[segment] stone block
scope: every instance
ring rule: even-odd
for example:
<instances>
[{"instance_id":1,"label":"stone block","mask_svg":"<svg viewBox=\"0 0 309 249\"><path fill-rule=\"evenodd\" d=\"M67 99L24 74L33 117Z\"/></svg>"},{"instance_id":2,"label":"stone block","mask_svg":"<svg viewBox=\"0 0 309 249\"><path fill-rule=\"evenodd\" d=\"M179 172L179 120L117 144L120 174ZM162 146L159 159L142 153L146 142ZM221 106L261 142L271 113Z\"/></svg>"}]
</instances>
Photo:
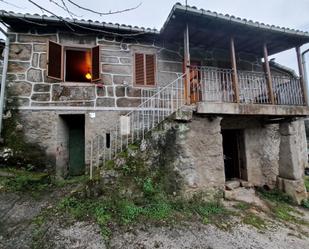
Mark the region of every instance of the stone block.
<instances>
[{"instance_id":1,"label":"stone block","mask_svg":"<svg viewBox=\"0 0 309 249\"><path fill-rule=\"evenodd\" d=\"M35 101L49 101L50 99L50 94L48 93L34 93L33 95L32 93L31 99Z\"/></svg>"},{"instance_id":2,"label":"stone block","mask_svg":"<svg viewBox=\"0 0 309 249\"><path fill-rule=\"evenodd\" d=\"M29 96L31 95L32 85L30 83L21 81L23 82L16 82L12 83L9 85L12 92L13 96Z\"/></svg>"},{"instance_id":3,"label":"stone block","mask_svg":"<svg viewBox=\"0 0 309 249\"><path fill-rule=\"evenodd\" d=\"M37 92L48 92L50 91L50 87L52 87L48 84L35 84L34 87L34 91Z\"/></svg>"},{"instance_id":4,"label":"stone block","mask_svg":"<svg viewBox=\"0 0 309 249\"><path fill-rule=\"evenodd\" d=\"M300 152L299 137L297 133L295 124L286 123L282 123L280 126L281 139L280 143L279 162L279 176L288 179L294 180L298 180L302 178L304 170L301 153Z\"/></svg>"},{"instance_id":5,"label":"stone block","mask_svg":"<svg viewBox=\"0 0 309 249\"><path fill-rule=\"evenodd\" d=\"M32 51L32 46L29 44L11 44L10 46L9 59L13 60L17 60L26 61L30 60Z\"/></svg>"},{"instance_id":6,"label":"stone block","mask_svg":"<svg viewBox=\"0 0 309 249\"><path fill-rule=\"evenodd\" d=\"M42 75L42 71L39 69L30 68L27 73L27 80L31 82L42 82L43 80Z\"/></svg>"},{"instance_id":7,"label":"stone block","mask_svg":"<svg viewBox=\"0 0 309 249\"><path fill-rule=\"evenodd\" d=\"M114 97L114 87L106 87L107 96L112 97Z\"/></svg>"},{"instance_id":8,"label":"stone block","mask_svg":"<svg viewBox=\"0 0 309 249\"><path fill-rule=\"evenodd\" d=\"M132 63L132 59L130 58L125 58L127 57L123 58L120 58L120 63L125 64L131 64Z\"/></svg>"},{"instance_id":9,"label":"stone block","mask_svg":"<svg viewBox=\"0 0 309 249\"><path fill-rule=\"evenodd\" d=\"M252 183L248 182L249 181L240 180L240 183L241 187L248 188L250 188L254 187Z\"/></svg>"},{"instance_id":10,"label":"stone block","mask_svg":"<svg viewBox=\"0 0 309 249\"><path fill-rule=\"evenodd\" d=\"M22 73L26 72L26 70L30 67L30 63L28 62L23 62L9 61L8 66L8 72L11 73Z\"/></svg>"},{"instance_id":11,"label":"stone block","mask_svg":"<svg viewBox=\"0 0 309 249\"><path fill-rule=\"evenodd\" d=\"M100 107L115 107L115 99L113 98L97 98L96 103L97 106Z\"/></svg>"},{"instance_id":12,"label":"stone block","mask_svg":"<svg viewBox=\"0 0 309 249\"><path fill-rule=\"evenodd\" d=\"M67 33L60 32L59 35L59 43L70 44L75 45L73 44L84 45L96 45L96 36L87 34L83 35L74 35L76 34L69 32L65 32Z\"/></svg>"},{"instance_id":13,"label":"stone block","mask_svg":"<svg viewBox=\"0 0 309 249\"><path fill-rule=\"evenodd\" d=\"M12 33L9 33L8 36L10 42L12 43L16 42L17 35Z\"/></svg>"},{"instance_id":14,"label":"stone block","mask_svg":"<svg viewBox=\"0 0 309 249\"><path fill-rule=\"evenodd\" d=\"M193 115L193 111L192 108L188 107L184 107L175 112L174 119L180 121L184 121L188 122L192 120Z\"/></svg>"},{"instance_id":15,"label":"stone block","mask_svg":"<svg viewBox=\"0 0 309 249\"><path fill-rule=\"evenodd\" d=\"M38 53L33 53L31 65L33 66L31 67L38 67L38 63L39 55Z\"/></svg>"},{"instance_id":16,"label":"stone block","mask_svg":"<svg viewBox=\"0 0 309 249\"><path fill-rule=\"evenodd\" d=\"M132 83L132 77L130 76L120 76L116 75L114 76L113 77L113 83L119 85L128 84L126 85L131 85Z\"/></svg>"},{"instance_id":17,"label":"stone block","mask_svg":"<svg viewBox=\"0 0 309 249\"><path fill-rule=\"evenodd\" d=\"M105 88L107 87L96 87L96 90L97 96L103 97L106 95L106 91Z\"/></svg>"},{"instance_id":18,"label":"stone block","mask_svg":"<svg viewBox=\"0 0 309 249\"><path fill-rule=\"evenodd\" d=\"M119 59L116 57L104 57L104 55L101 59L101 62L105 63L109 64L107 63L111 63L115 64L119 63Z\"/></svg>"},{"instance_id":19,"label":"stone block","mask_svg":"<svg viewBox=\"0 0 309 249\"><path fill-rule=\"evenodd\" d=\"M130 75L132 74L132 68L131 66L123 65L112 65L106 64L108 65L102 65L102 72L105 73L121 74Z\"/></svg>"},{"instance_id":20,"label":"stone block","mask_svg":"<svg viewBox=\"0 0 309 249\"><path fill-rule=\"evenodd\" d=\"M57 85L53 85L52 92L52 99L55 101L77 100L94 100L95 98L95 87L94 85L86 86L71 86Z\"/></svg>"},{"instance_id":21,"label":"stone block","mask_svg":"<svg viewBox=\"0 0 309 249\"><path fill-rule=\"evenodd\" d=\"M140 88L126 87L126 93L128 97L141 97L141 90Z\"/></svg>"},{"instance_id":22,"label":"stone block","mask_svg":"<svg viewBox=\"0 0 309 249\"><path fill-rule=\"evenodd\" d=\"M125 87L123 86L120 86L116 87L116 96L119 97L124 97L125 95Z\"/></svg>"},{"instance_id":23,"label":"stone block","mask_svg":"<svg viewBox=\"0 0 309 249\"><path fill-rule=\"evenodd\" d=\"M292 198L297 204L301 204L302 201L308 198L308 195L304 184L304 180L303 179L295 180L291 180L280 177L278 177L277 181L278 187L280 190L284 192Z\"/></svg>"},{"instance_id":24,"label":"stone block","mask_svg":"<svg viewBox=\"0 0 309 249\"><path fill-rule=\"evenodd\" d=\"M110 74L102 74L102 81L104 85L112 85L113 84L112 77Z\"/></svg>"},{"instance_id":25,"label":"stone block","mask_svg":"<svg viewBox=\"0 0 309 249\"><path fill-rule=\"evenodd\" d=\"M45 44L34 44L33 47L34 52L47 52L47 45Z\"/></svg>"},{"instance_id":26,"label":"stone block","mask_svg":"<svg viewBox=\"0 0 309 249\"><path fill-rule=\"evenodd\" d=\"M296 128L296 122L285 122L280 124L280 130L279 130L281 135L284 136L295 135L297 133Z\"/></svg>"},{"instance_id":27,"label":"stone block","mask_svg":"<svg viewBox=\"0 0 309 249\"><path fill-rule=\"evenodd\" d=\"M42 53L41 55L40 53L39 63L39 67L43 69L46 69L47 67L47 55L46 53Z\"/></svg>"},{"instance_id":28,"label":"stone block","mask_svg":"<svg viewBox=\"0 0 309 249\"><path fill-rule=\"evenodd\" d=\"M139 98L118 98L117 101L117 107L136 107L140 105L141 103L141 99Z\"/></svg>"},{"instance_id":29,"label":"stone block","mask_svg":"<svg viewBox=\"0 0 309 249\"><path fill-rule=\"evenodd\" d=\"M225 184L226 189L228 190L232 190L240 187L240 181L238 180L230 180L232 181L227 181Z\"/></svg>"},{"instance_id":30,"label":"stone block","mask_svg":"<svg viewBox=\"0 0 309 249\"><path fill-rule=\"evenodd\" d=\"M19 42L30 43L46 43L49 41L47 40L55 41L56 43L57 39L56 35L40 35L22 34L18 34L18 40Z\"/></svg>"}]
</instances>

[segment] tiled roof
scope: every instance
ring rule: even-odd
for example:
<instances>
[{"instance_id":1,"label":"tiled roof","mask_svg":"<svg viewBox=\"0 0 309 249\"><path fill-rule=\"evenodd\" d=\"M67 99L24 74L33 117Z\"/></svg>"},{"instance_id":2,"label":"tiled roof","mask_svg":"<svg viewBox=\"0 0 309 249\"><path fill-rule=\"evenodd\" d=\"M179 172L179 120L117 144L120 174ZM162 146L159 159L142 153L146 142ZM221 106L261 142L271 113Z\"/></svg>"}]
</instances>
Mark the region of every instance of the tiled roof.
<instances>
[{"instance_id":1,"label":"tiled roof","mask_svg":"<svg viewBox=\"0 0 309 249\"><path fill-rule=\"evenodd\" d=\"M236 17L232 15L219 13L215 12L209 10L199 9L195 6L182 5L181 3L176 3L173 7L166 21L161 30L161 32L164 30L169 23L176 11L188 12L188 13L197 15L202 16L216 18L234 23L242 24L261 29L270 31L281 32L292 35L297 35L302 36L309 37L309 33L307 32L302 31L283 27L272 25L266 24L259 22L254 21L245 19L244 18Z\"/></svg>"},{"instance_id":2,"label":"tiled roof","mask_svg":"<svg viewBox=\"0 0 309 249\"><path fill-rule=\"evenodd\" d=\"M90 27L105 30L103 29L108 29L124 31L131 32L140 32L154 34L158 34L162 33L173 17L176 11L186 12L190 13L190 14L221 19L232 23L236 23L246 25L265 30L284 33L291 35L306 37L309 38L309 33L298 30L281 27L273 25L265 24L260 22L256 22L231 15L214 12L208 10L200 9L194 6L183 5L180 3L176 3L173 7L167 19L160 32L155 29L141 27L124 24L102 22L91 20L64 18L60 19L56 16L51 16L35 14L31 14L27 13L25 14L12 12L10 11L0 10L0 18L5 22L10 19L16 19L22 21L23 18L29 21L41 23L41 22L52 23L60 23L64 21L70 23L77 24L86 27Z\"/></svg>"}]
</instances>

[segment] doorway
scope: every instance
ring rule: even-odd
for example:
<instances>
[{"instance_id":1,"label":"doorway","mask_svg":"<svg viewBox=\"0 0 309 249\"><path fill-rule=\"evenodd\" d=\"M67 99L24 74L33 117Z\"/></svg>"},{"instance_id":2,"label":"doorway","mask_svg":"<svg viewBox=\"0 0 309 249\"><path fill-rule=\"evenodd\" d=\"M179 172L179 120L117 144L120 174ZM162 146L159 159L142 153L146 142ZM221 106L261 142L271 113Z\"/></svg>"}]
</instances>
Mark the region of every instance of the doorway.
<instances>
[{"instance_id":1,"label":"doorway","mask_svg":"<svg viewBox=\"0 0 309 249\"><path fill-rule=\"evenodd\" d=\"M68 114L66 115L60 115L64 128L62 134L66 141L64 150L67 152L66 162L68 170L68 174L71 176L76 176L85 174L85 116L82 114Z\"/></svg>"},{"instance_id":2,"label":"doorway","mask_svg":"<svg viewBox=\"0 0 309 249\"><path fill-rule=\"evenodd\" d=\"M226 181L234 179L239 179L247 181L247 171L245 157L244 134L243 130L222 130L224 160L225 174Z\"/></svg>"}]
</instances>

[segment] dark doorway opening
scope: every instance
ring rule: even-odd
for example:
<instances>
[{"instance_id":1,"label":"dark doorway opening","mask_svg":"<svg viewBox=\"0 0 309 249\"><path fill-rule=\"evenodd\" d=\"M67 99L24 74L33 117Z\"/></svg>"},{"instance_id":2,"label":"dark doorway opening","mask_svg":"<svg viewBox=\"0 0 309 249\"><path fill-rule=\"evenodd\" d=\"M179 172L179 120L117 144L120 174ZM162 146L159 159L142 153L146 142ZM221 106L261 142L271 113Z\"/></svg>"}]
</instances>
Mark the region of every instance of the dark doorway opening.
<instances>
[{"instance_id":1,"label":"dark doorway opening","mask_svg":"<svg viewBox=\"0 0 309 249\"><path fill-rule=\"evenodd\" d=\"M68 172L70 176L84 175L85 171L85 116L82 114L73 114L71 115L61 115L61 119L62 118L66 127L66 132L62 135L67 137L68 141L66 145L67 147L66 149L68 153Z\"/></svg>"},{"instance_id":2,"label":"dark doorway opening","mask_svg":"<svg viewBox=\"0 0 309 249\"><path fill-rule=\"evenodd\" d=\"M222 130L223 144L224 163L225 169L225 174L226 180L238 179L247 180L247 173L245 157L244 138L244 134L242 130Z\"/></svg>"}]
</instances>

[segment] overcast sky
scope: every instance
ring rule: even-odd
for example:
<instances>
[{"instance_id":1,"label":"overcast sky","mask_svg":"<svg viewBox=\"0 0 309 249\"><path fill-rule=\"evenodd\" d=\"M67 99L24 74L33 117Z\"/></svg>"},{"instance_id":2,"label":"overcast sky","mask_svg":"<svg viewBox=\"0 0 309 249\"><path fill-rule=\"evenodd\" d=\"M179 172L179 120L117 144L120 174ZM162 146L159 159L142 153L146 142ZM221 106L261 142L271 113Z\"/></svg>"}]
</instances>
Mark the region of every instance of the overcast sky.
<instances>
[{"instance_id":1,"label":"overcast sky","mask_svg":"<svg viewBox=\"0 0 309 249\"><path fill-rule=\"evenodd\" d=\"M289 0L259 0L255 1L241 0L188 0L189 5L226 14L237 16L255 21L291 28L298 29L305 31L309 31L309 0L299 0L295 1ZM77 14L82 18L108 22L120 23L152 28L160 29L165 21L173 5L177 1L169 0L111 0L107 1L99 0L75 0L73 1L83 6L104 12L119 10L132 7L142 3L138 8L132 11L113 15L101 16L89 13L76 8L68 4L69 9ZM28 13L37 13L42 14L42 11L32 4L27 0L4 0L0 2L0 9L11 10L15 12ZM294 49L274 56L277 62L290 67L297 71L297 64ZM66 12L50 2L55 1L60 3L62 1L56 0L33 0L33 1L62 16L69 16ZM306 44L302 49L309 48ZM186 1L180 1L183 5Z\"/></svg>"}]
</instances>

